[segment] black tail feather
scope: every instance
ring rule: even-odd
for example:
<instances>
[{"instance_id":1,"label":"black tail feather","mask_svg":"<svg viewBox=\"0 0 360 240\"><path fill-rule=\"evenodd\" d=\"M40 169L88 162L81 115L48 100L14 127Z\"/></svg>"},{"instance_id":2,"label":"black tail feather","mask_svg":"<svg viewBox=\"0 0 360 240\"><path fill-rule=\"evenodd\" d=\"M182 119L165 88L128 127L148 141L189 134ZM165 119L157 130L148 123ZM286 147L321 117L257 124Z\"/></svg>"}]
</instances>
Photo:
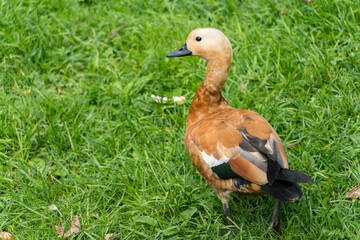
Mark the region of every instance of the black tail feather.
<instances>
[{"instance_id":1,"label":"black tail feather","mask_svg":"<svg viewBox=\"0 0 360 240\"><path fill-rule=\"evenodd\" d=\"M301 198L302 197L302 193L300 188L298 184L291 182L279 180L275 180L272 185L268 184L262 185L261 188L262 190L270 195L275 198L281 200L279 201L290 202L295 201Z\"/></svg>"},{"instance_id":2,"label":"black tail feather","mask_svg":"<svg viewBox=\"0 0 360 240\"><path fill-rule=\"evenodd\" d=\"M288 169L281 169L277 176L276 177L277 180L281 180L296 183L309 183L311 184L315 182L309 177L309 176L304 173L295 171Z\"/></svg>"}]
</instances>

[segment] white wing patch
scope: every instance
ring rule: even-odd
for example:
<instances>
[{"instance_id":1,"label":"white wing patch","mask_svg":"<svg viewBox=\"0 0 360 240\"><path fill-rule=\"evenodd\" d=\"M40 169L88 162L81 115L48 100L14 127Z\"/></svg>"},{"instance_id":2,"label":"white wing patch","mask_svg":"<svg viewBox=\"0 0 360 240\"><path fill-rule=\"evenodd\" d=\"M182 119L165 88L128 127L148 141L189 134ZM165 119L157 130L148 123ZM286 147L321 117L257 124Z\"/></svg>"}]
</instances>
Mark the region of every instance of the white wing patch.
<instances>
[{"instance_id":1,"label":"white wing patch","mask_svg":"<svg viewBox=\"0 0 360 240\"><path fill-rule=\"evenodd\" d=\"M220 165L229 161L231 159L222 154L222 155L221 159L217 159L212 155L213 154L209 155L204 151L200 151L201 154L204 160L210 167L214 167Z\"/></svg>"}]
</instances>

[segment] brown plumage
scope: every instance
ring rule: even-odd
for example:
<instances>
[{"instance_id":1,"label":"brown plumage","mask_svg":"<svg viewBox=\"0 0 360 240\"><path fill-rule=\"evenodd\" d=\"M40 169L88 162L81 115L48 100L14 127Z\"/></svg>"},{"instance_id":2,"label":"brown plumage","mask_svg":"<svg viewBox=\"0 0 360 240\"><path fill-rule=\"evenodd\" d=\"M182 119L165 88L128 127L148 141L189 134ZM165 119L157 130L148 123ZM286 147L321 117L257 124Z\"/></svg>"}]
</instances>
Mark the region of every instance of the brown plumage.
<instances>
[{"instance_id":1,"label":"brown plumage","mask_svg":"<svg viewBox=\"0 0 360 240\"><path fill-rule=\"evenodd\" d=\"M230 42L222 32L216 29L207 28L193 30L188 37L185 46L167 55L169 57L175 57L192 55L201 57L207 60L206 77L199 87L192 102L186 124L185 145L190 157L197 169L215 191L222 203L229 224L233 226L229 202L231 193L246 195L260 195L267 193L276 198L276 203L272 221L270 226L280 233L280 226L278 217L280 201L294 201L300 198L302 194L297 182L303 182L312 183L312 179L305 174L288 169L288 162L284 148L277 134L265 119L254 111L234 109L229 104L222 96L221 91L226 80L232 58L232 50Z\"/></svg>"}]
</instances>

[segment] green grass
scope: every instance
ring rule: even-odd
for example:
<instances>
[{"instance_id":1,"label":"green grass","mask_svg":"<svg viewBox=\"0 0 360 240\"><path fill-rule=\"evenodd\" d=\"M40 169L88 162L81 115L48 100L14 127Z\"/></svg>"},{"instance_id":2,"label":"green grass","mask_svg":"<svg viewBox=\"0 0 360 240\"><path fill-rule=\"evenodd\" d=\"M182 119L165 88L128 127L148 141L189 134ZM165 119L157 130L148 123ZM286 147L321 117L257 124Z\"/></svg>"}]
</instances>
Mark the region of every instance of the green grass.
<instances>
[{"instance_id":1,"label":"green grass","mask_svg":"<svg viewBox=\"0 0 360 240\"><path fill-rule=\"evenodd\" d=\"M57 239L54 225L63 225L68 229L74 216L79 215L83 231L72 239L102 239L106 233L120 232L122 239L223 239L219 231L226 223L219 200L191 163L183 144L186 116L193 96L204 75L206 61L196 58L166 59L165 54L183 45L189 32L197 27L214 27L223 31L232 43L234 51L233 63L223 93L225 97L234 107L255 110L266 118L276 130L286 146L291 168L308 173L315 181L314 185L302 184L304 197L299 201L282 205L281 217L283 234L279 239L357 239L360 233L359 212L360 200L341 200L348 190L360 181L360 57L360 2L356 0L316 0L311 5L299 0L187 1L147 1L45 0L41 1L2 0L0 6L0 231L12 232L14 239ZM231 202L235 221L243 228L237 239L258 239L270 222L274 202L273 198L235 196ZM186 105L156 103L151 98L151 94L162 96L187 96ZM60 211L51 211L47 208L54 203ZM116 36L108 37L119 27L123 27Z\"/></svg>"}]
</instances>

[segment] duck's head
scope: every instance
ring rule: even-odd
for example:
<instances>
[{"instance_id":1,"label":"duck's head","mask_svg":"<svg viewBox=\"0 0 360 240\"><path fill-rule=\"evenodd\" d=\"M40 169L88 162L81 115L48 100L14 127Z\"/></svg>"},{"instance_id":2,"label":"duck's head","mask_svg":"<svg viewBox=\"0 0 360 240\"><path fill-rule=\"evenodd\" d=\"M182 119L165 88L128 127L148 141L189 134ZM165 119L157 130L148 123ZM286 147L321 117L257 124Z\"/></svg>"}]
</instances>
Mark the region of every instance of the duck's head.
<instances>
[{"instance_id":1,"label":"duck's head","mask_svg":"<svg viewBox=\"0 0 360 240\"><path fill-rule=\"evenodd\" d=\"M191 32L188 37L185 44L179 49L175 51L168 53L167 57L197 56L201 57L208 61L210 61L214 59L218 59L222 57L232 57L232 50L230 42L226 36L220 31L216 29L212 28L199 28L201 29L196 29Z\"/></svg>"}]
</instances>

